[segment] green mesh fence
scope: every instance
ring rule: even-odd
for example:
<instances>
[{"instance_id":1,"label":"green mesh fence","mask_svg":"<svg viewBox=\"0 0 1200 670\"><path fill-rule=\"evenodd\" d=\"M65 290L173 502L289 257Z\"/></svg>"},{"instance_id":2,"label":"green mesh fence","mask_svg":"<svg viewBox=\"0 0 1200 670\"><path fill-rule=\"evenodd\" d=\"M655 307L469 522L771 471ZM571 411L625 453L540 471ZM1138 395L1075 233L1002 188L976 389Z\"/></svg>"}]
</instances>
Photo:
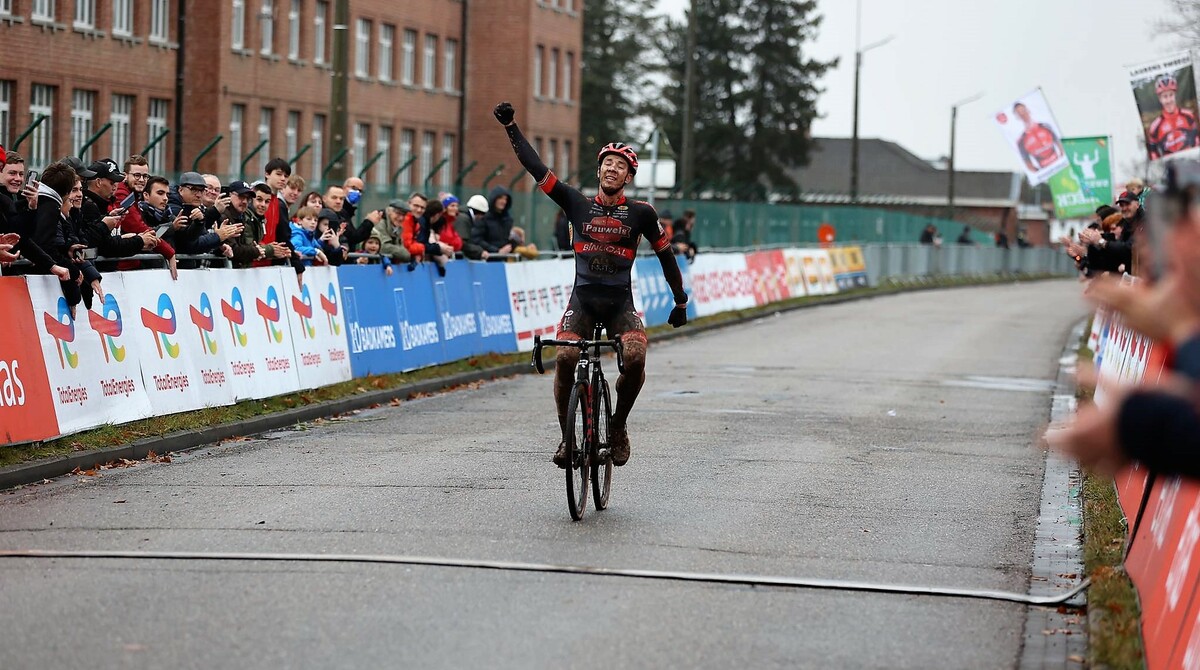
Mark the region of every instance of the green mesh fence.
<instances>
[{"instance_id":1,"label":"green mesh fence","mask_svg":"<svg viewBox=\"0 0 1200 670\"><path fill-rule=\"evenodd\" d=\"M698 215L692 238L702 247L723 248L794 245L803 246L818 244L817 230L825 222L835 227L837 243L916 243L926 225L933 223L939 230L945 244L952 244L961 232L963 224L946 219L864 207L829 207L805 205L691 200L659 200L654 203L659 211L669 210L678 218L685 209L694 209ZM546 196L535 189L531 178L523 177L511 189L513 197L512 213L515 224L524 228L528 239L543 249L553 249L553 226L559 208ZM406 199L415 189L432 198L443 192L454 193L464 205L470 196L481 191L476 187L458 190L454 185L433 185L428 189L417 187L390 188L368 183L359 209L363 212L384 207L392 198ZM990 235L974 230L971 237L982 246L993 244ZM305 190L316 190L323 193L327 184L309 181ZM488 186L509 186L511 179L496 179Z\"/></svg>"}]
</instances>

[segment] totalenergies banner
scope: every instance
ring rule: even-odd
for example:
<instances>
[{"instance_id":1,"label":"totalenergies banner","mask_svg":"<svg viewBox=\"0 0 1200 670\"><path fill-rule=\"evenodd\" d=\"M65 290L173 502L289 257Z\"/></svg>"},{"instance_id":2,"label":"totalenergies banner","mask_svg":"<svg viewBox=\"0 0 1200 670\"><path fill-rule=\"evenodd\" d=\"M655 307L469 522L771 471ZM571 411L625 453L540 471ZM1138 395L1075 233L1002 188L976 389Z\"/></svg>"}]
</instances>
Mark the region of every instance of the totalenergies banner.
<instances>
[{"instance_id":1,"label":"totalenergies banner","mask_svg":"<svg viewBox=\"0 0 1200 670\"><path fill-rule=\"evenodd\" d=\"M1184 156L1193 158L1200 154L1200 129L1197 121L1198 107L1193 62L1190 52L1184 52L1130 68L1130 84L1134 95L1143 129L1148 158L1153 161L1170 156Z\"/></svg>"},{"instance_id":2,"label":"totalenergies banner","mask_svg":"<svg viewBox=\"0 0 1200 670\"><path fill-rule=\"evenodd\" d=\"M1065 138L1062 142L1070 163L1069 168L1061 171L1050 178L1049 183L1057 216L1062 219L1091 217L1099 206L1113 202L1109 137L1084 137L1080 138Z\"/></svg>"}]
</instances>

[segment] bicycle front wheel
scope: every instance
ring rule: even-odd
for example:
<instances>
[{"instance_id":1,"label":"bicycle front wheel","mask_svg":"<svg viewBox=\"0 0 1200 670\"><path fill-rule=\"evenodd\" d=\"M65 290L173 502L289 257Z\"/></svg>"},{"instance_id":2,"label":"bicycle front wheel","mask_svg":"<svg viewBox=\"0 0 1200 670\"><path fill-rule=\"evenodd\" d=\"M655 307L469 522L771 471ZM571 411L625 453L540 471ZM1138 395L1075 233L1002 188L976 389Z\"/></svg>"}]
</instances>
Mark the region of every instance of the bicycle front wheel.
<instances>
[{"instance_id":1,"label":"bicycle front wheel","mask_svg":"<svg viewBox=\"0 0 1200 670\"><path fill-rule=\"evenodd\" d=\"M613 467L610 451L611 447L610 422L612 414L608 383L603 379L594 386L596 390L593 406L593 443L595 447L592 451L591 471L593 502L596 510L604 510L608 505Z\"/></svg>"},{"instance_id":2,"label":"bicycle front wheel","mask_svg":"<svg viewBox=\"0 0 1200 670\"><path fill-rule=\"evenodd\" d=\"M581 520L584 514L588 495L590 406L587 385L578 382L571 391L568 409L569 423L565 438L568 449L569 461L565 471L568 507L573 520Z\"/></svg>"}]
</instances>

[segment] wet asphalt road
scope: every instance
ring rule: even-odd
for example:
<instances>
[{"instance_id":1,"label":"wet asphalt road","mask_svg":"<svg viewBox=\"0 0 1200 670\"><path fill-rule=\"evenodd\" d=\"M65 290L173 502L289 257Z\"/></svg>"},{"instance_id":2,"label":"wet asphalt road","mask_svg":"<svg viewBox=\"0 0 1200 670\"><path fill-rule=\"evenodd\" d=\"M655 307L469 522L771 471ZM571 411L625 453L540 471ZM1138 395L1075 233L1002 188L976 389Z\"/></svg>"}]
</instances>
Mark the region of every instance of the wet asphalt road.
<instances>
[{"instance_id":1,"label":"wet asphalt road","mask_svg":"<svg viewBox=\"0 0 1200 670\"><path fill-rule=\"evenodd\" d=\"M616 474L610 509L573 524L567 514L561 471L549 463L558 428L551 412L550 377L523 376L182 455L169 464L147 464L0 494L0 548L399 554L702 572L778 575L1026 591L1044 458L1032 445L1047 415L1058 355L1071 325L1085 315L1077 284L1067 281L916 293L793 312L651 348L648 380L631 421L632 460ZM743 667L1014 668L1021 648L1024 606L961 599L728 586L619 578L421 566L90 559L0 559L0 668L427 667Z\"/></svg>"}]
</instances>

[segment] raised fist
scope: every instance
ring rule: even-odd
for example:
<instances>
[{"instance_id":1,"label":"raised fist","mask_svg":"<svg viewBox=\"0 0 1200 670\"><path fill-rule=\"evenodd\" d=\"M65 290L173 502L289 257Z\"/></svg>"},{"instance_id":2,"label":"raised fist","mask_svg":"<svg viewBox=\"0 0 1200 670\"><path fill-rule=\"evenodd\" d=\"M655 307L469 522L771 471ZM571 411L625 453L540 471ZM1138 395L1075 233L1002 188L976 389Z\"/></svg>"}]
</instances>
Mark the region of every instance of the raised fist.
<instances>
[{"instance_id":1,"label":"raised fist","mask_svg":"<svg viewBox=\"0 0 1200 670\"><path fill-rule=\"evenodd\" d=\"M512 123L514 119L515 111L511 103L507 102L502 102L495 106L493 113L497 120L503 125L508 125Z\"/></svg>"}]
</instances>

